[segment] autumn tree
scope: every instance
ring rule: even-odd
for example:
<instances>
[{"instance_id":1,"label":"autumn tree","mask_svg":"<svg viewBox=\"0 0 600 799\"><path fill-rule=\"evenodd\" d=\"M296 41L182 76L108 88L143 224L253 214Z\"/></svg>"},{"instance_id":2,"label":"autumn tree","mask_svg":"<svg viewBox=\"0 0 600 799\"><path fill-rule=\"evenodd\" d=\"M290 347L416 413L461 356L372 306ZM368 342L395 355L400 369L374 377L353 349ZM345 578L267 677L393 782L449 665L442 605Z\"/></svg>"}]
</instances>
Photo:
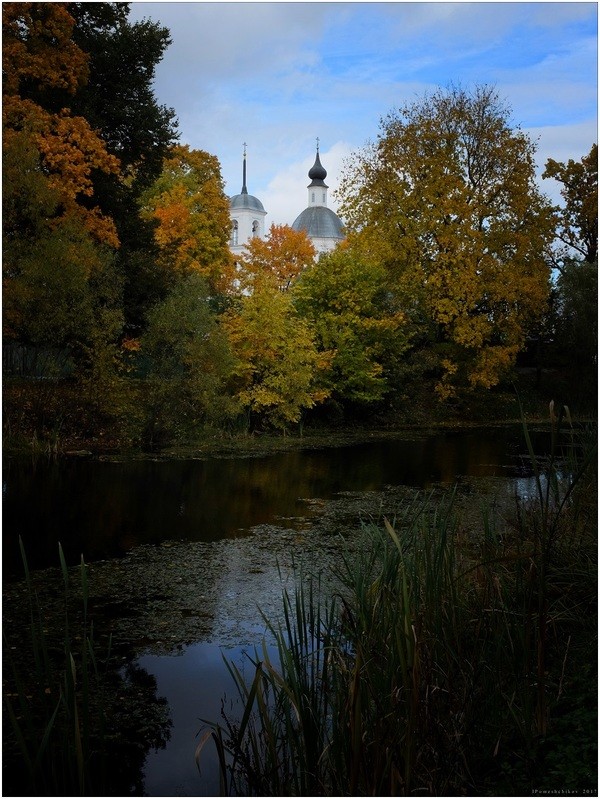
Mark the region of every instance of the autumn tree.
<instances>
[{"instance_id":1,"label":"autumn tree","mask_svg":"<svg viewBox=\"0 0 600 799\"><path fill-rule=\"evenodd\" d=\"M597 285L598 277L597 262L598 209L597 147L594 143L589 153L578 161L570 160L565 164L548 158L543 178L553 178L562 184L561 194L564 202L563 208L556 208L558 222L556 234L559 243L554 264L558 271L554 289L554 335L550 349L559 366L566 370L569 381L570 403L582 402L589 407L596 407L597 395L598 298Z\"/></svg>"},{"instance_id":2,"label":"autumn tree","mask_svg":"<svg viewBox=\"0 0 600 799\"><path fill-rule=\"evenodd\" d=\"M272 224L266 238L254 237L246 245L246 253L240 259L237 277L240 287L245 290L251 290L256 279L270 279L282 291L287 291L295 279L314 261L316 254L314 247L304 231L295 231L290 226Z\"/></svg>"},{"instance_id":3,"label":"autumn tree","mask_svg":"<svg viewBox=\"0 0 600 799\"><path fill-rule=\"evenodd\" d=\"M334 399L341 402L363 404L378 401L394 387L394 378L399 362L408 346L407 318L405 314L394 306L389 284L389 274L383 266L343 246L332 253L322 255L319 261L302 273L293 290L294 301L300 315L308 321L316 336L319 348L327 357L327 369L324 375L324 383Z\"/></svg>"},{"instance_id":4,"label":"autumn tree","mask_svg":"<svg viewBox=\"0 0 600 799\"><path fill-rule=\"evenodd\" d=\"M75 359L78 369L90 364L90 355L101 339L115 341L122 323L120 312L120 281L114 274L113 250L118 244L114 222L94 204L93 175L101 171L112 175L118 171L118 160L108 153L102 140L83 117L75 116L62 103L41 105L42 98L59 94L65 99L72 98L88 79L88 57L72 40L74 21L63 4L35 3L3 4L3 281L5 314L4 339L40 349L57 349ZM106 296L102 275L110 270L110 297Z\"/></svg>"},{"instance_id":5,"label":"autumn tree","mask_svg":"<svg viewBox=\"0 0 600 799\"><path fill-rule=\"evenodd\" d=\"M46 176L35 137L27 131L14 132L4 144L3 173L3 341L37 349L39 355L53 351L71 363L71 368L89 366L94 341L116 342L122 325L121 304L121 282L114 268L114 249L100 246L90 232L79 224L79 217L59 214L63 195ZM107 274L111 274L107 286L104 281Z\"/></svg>"},{"instance_id":6,"label":"autumn tree","mask_svg":"<svg viewBox=\"0 0 600 799\"><path fill-rule=\"evenodd\" d=\"M192 272L177 283L165 299L154 307L149 314L147 331L142 339L141 354L149 363L143 399L144 414L142 438L146 445L152 447L195 434L206 424L224 422L234 411L234 405L227 392L227 385L234 364L227 339L211 306L210 292L205 280L197 273Z\"/></svg>"},{"instance_id":7,"label":"autumn tree","mask_svg":"<svg viewBox=\"0 0 600 799\"><path fill-rule=\"evenodd\" d=\"M233 388L235 398L251 429L266 424L282 430L300 421L304 411L312 407L328 395L321 385L320 374L326 361L317 351L309 325L296 313L289 293L284 293L269 281L261 281L255 285L253 294L240 297L237 307L232 307L224 317L223 324L236 359Z\"/></svg>"},{"instance_id":8,"label":"autumn tree","mask_svg":"<svg viewBox=\"0 0 600 799\"><path fill-rule=\"evenodd\" d=\"M146 19L131 23L128 18L130 3L81 2L69 4L68 8L75 21L73 40L88 56L88 79L71 101L73 110L86 118L106 143L108 151L119 159L124 186L134 196L152 183L161 172L164 157L177 140L177 122L174 110L158 103L153 90L155 71L171 42L169 30L158 23ZM112 203L111 214L126 232L126 222L112 197L106 197L106 201ZM116 186L110 185L111 195Z\"/></svg>"},{"instance_id":9,"label":"autumn tree","mask_svg":"<svg viewBox=\"0 0 600 799\"><path fill-rule=\"evenodd\" d=\"M160 251L160 262L164 270L175 278L197 273L204 278L213 292L227 292L232 287L233 273L233 260L228 246L230 224L228 199L225 195L218 158L205 152L178 145L172 149L164 160L162 173L140 199L142 216L155 222L154 238Z\"/></svg>"},{"instance_id":10,"label":"autumn tree","mask_svg":"<svg viewBox=\"0 0 600 799\"><path fill-rule=\"evenodd\" d=\"M564 208L557 209L558 217L557 237L563 246L559 253L557 268L561 268L560 259L570 257L575 253L583 258L588 264L597 261L598 248L598 163L597 144L593 144L589 153L578 162L571 159L565 164L551 159L547 160L543 178L552 178L562 184L561 195L564 201Z\"/></svg>"},{"instance_id":11,"label":"autumn tree","mask_svg":"<svg viewBox=\"0 0 600 799\"><path fill-rule=\"evenodd\" d=\"M548 292L548 262L553 223L551 207L535 185L534 145L522 131L511 128L509 111L492 88L478 87L470 92L457 87L437 92L389 114L382 122L379 139L347 163L339 194L342 214L364 251L386 267L394 277L398 298L410 319L433 324L436 342L443 345L438 361L441 374L437 389L442 398L452 394L457 384L488 388L498 383L523 345L528 326L543 310Z\"/></svg>"},{"instance_id":12,"label":"autumn tree","mask_svg":"<svg viewBox=\"0 0 600 799\"><path fill-rule=\"evenodd\" d=\"M88 57L72 40L74 21L63 3L6 3L2 5L3 24L3 152L12 147L14 138L21 132L28 134L39 151L41 166L51 189L56 192L60 201L55 208L55 223L70 220L83 226L97 241L115 247L119 244L115 224L93 201L93 172L118 174L119 161L108 152L105 144L84 117L73 114L67 105L50 110L36 101L45 93L59 91L70 99L88 79Z\"/></svg>"},{"instance_id":13,"label":"autumn tree","mask_svg":"<svg viewBox=\"0 0 600 799\"><path fill-rule=\"evenodd\" d=\"M101 246L83 226L68 216L53 224L59 216L60 194L53 188L42 170L40 153L32 136L22 131L11 137L10 145L5 142L3 166L3 347L6 368L5 375L22 374L55 379L30 381L23 384L5 385L4 420L13 432L35 433L40 442L60 429L63 434L73 421L79 435L84 428L90 434L115 416L119 404L114 390L118 371L118 340L122 326L122 282L115 264L114 249ZM77 407L67 402L57 378L67 377L77 382Z\"/></svg>"}]
</instances>

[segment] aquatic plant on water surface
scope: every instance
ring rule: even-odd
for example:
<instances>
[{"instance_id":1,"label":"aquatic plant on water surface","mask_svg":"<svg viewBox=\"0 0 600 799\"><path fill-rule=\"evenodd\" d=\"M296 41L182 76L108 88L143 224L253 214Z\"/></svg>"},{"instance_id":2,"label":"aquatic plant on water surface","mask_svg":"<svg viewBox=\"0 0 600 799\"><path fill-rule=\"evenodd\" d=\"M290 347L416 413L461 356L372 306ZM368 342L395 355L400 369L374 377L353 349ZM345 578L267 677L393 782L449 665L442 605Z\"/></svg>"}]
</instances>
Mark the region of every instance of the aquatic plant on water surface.
<instances>
[{"instance_id":1,"label":"aquatic plant on water surface","mask_svg":"<svg viewBox=\"0 0 600 799\"><path fill-rule=\"evenodd\" d=\"M64 589L63 641L54 640L48 633L48 622L33 585L22 540L19 540L24 569L29 610L29 634L24 653L4 640L5 678L10 687L5 693L4 705L13 735L5 736L5 762L18 761L18 780L9 775L8 791L17 790L18 795L81 795L91 792L92 772L94 789L102 788L97 776L105 772L104 754L101 745L106 735L106 721L102 696L102 678L110 658L110 641L101 659L95 640L93 626L88 617L88 581L86 565L82 556L80 566L81 620L74 624L70 617L70 594L73 589L61 544L58 548Z\"/></svg>"},{"instance_id":2,"label":"aquatic plant on water surface","mask_svg":"<svg viewBox=\"0 0 600 799\"><path fill-rule=\"evenodd\" d=\"M142 670L113 652L111 632L100 626L95 629L92 617L88 568L82 558L79 567L67 567L62 548L59 543L59 585L47 588L43 583L56 577L52 572L35 575L29 571L24 545L19 541L26 580L15 588L14 595L23 598L4 606L3 741L3 795L45 796L142 794L143 790L142 766L147 748L163 746L170 727L166 703L155 696L156 682Z\"/></svg>"},{"instance_id":3,"label":"aquatic plant on water surface","mask_svg":"<svg viewBox=\"0 0 600 799\"><path fill-rule=\"evenodd\" d=\"M344 553L338 575L340 591L324 599L319 579L298 571L295 592L283 594L283 624L267 623L277 645L277 659L270 656L266 643L254 653L250 680L232 662L227 664L237 686L243 710L237 716L223 706L222 721L209 723L201 735L195 756L200 767L204 746L213 740L219 754L222 793L242 795L520 795L560 786L563 790L596 792L596 628L596 483L594 431L575 430L565 407L555 417L553 406L550 455L542 461L534 452L526 423L523 427L536 489L533 497L515 499L515 510L504 518L483 505L478 529L463 524L454 491L439 503L430 496L406 505L395 519L365 526L361 549Z\"/></svg>"}]
</instances>

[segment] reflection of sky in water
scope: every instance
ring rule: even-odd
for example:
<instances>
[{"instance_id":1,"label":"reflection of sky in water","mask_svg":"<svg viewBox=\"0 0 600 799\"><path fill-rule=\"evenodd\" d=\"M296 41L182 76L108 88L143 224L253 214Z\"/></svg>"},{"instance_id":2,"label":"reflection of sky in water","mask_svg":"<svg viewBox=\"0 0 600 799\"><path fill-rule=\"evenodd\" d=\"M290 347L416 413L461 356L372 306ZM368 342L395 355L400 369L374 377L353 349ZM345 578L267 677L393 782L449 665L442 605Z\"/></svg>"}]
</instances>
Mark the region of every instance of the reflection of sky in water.
<instances>
[{"instance_id":1,"label":"reflection of sky in water","mask_svg":"<svg viewBox=\"0 0 600 799\"><path fill-rule=\"evenodd\" d=\"M165 656L146 655L138 659L138 665L157 677L157 695L166 697L169 703L173 725L170 739L164 749L152 751L146 756L144 794L152 796L219 796L218 762L214 743L210 740L204 747L200 758L201 774L197 769L194 756L199 737L198 733L206 728L201 718L222 722L221 709L223 700L229 717L233 716L240 707L237 691L223 661L223 655L236 664L249 682L253 679L254 667L248 658L243 656L244 651L254 658L254 648L221 648L213 644L203 643L187 646L179 655ZM269 656L275 661L275 650L269 649Z\"/></svg>"},{"instance_id":2,"label":"reflection of sky in water","mask_svg":"<svg viewBox=\"0 0 600 799\"><path fill-rule=\"evenodd\" d=\"M243 653L254 655L254 647L235 647L230 644L240 637L240 626L247 640L260 641L266 629L257 617L256 607L268 608L269 619L274 608L281 604L281 595L287 579L275 566L261 571L251 596L247 596L247 586L241 576L247 573L249 564L241 553L232 552L231 560L219 576L219 602L230 607L230 612L216 614L211 634L214 641L223 643L200 643L185 647L178 655L168 656L146 655L138 660L139 665L157 678L158 696L164 696L170 704L173 728L165 749L149 753L145 767L145 793L152 796L178 795L217 796L219 792L218 761L213 741L208 741L203 750L201 762L202 773L198 773L194 759L199 732L205 728L200 719L221 720L221 707L223 699L231 719L237 709L241 712L237 692L223 661L222 653L244 671L249 683L254 675L253 666ZM509 497L517 496L523 501L538 499L538 488L535 476L519 476L502 482ZM540 483L544 496L548 486L547 475L540 475ZM236 619L231 614L232 607L237 608ZM565 475L557 474L559 480L565 481ZM275 660L274 650L270 649L270 656ZM563 481L561 495L566 487Z\"/></svg>"},{"instance_id":3,"label":"reflection of sky in water","mask_svg":"<svg viewBox=\"0 0 600 799\"><path fill-rule=\"evenodd\" d=\"M148 754L145 770L147 795L219 795L215 746L209 742L202 753L203 773L199 775L193 758L203 718L219 720L223 696L233 709L237 695L221 656L220 642L226 655L240 664L242 649L235 645L245 640L260 640L264 629L256 607L261 607L270 619L273 608L280 608L282 583L270 551L249 553L232 545L257 525L270 525L284 519L313 515L313 505L302 500L322 500L337 497L339 492L377 491L388 485L423 487L452 483L460 477L499 479L508 476L506 491L524 500L537 498L536 481L520 463L523 446L520 430L446 432L414 440L382 440L360 445L313 451L298 451L257 458L190 461L106 463L95 461L29 464L18 461L9 462L3 487L3 513L10 535L3 536L4 564L13 561L20 567L16 533L35 540L40 565L56 565L56 540L61 540L66 553L77 562L83 549L86 560L123 554L141 543L160 544L167 540L217 543L229 538L227 557L216 561L220 611L214 614L210 637L212 642L189 645L177 656L141 656L139 665L157 678L158 694L169 701L173 724L167 748ZM248 542L254 547L259 539Z\"/></svg>"},{"instance_id":4,"label":"reflection of sky in water","mask_svg":"<svg viewBox=\"0 0 600 799\"><path fill-rule=\"evenodd\" d=\"M538 484L535 476L513 478L507 485L507 489L511 495L516 495L522 500L537 500L539 495ZM548 489L548 478L546 474L540 474L539 482L544 498ZM561 485L561 497L567 488L566 481L566 475L558 471L556 477Z\"/></svg>"}]
</instances>

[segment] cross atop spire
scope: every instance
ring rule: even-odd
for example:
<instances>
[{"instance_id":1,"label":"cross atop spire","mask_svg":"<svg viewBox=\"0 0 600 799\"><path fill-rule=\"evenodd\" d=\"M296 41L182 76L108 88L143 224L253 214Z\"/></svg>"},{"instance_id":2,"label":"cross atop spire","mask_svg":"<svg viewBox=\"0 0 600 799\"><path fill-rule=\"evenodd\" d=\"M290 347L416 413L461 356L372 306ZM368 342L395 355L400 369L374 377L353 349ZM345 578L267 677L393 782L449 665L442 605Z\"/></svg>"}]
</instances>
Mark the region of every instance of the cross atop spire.
<instances>
[{"instance_id":1,"label":"cross atop spire","mask_svg":"<svg viewBox=\"0 0 600 799\"><path fill-rule=\"evenodd\" d=\"M244 149L243 154L245 158L246 156L246 149L247 145L245 141L243 144Z\"/></svg>"},{"instance_id":2,"label":"cross atop spire","mask_svg":"<svg viewBox=\"0 0 600 799\"><path fill-rule=\"evenodd\" d=\"M316 137L316 143L317 155L319 152L319 137Z\"/></svg>"}]
</instances>

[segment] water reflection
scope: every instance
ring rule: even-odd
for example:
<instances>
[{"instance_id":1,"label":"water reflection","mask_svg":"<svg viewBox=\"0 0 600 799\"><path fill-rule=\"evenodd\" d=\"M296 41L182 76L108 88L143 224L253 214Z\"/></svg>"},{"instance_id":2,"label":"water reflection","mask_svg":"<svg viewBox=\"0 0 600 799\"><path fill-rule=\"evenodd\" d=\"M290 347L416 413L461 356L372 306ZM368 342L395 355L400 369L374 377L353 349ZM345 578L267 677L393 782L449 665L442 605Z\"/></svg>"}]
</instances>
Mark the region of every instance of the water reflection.
<instances>
[{"instance_id":1,"label":"water reflection","mask_svg":"<svg viewBox=\"0 0 600 799\"><path fill-rule=\"evenodd\" d=\"M255 650L238 647L223 649L211 644L197 644L186 647L178 656L146 656L139 658L137 665L155 675L158 686L158 694L167 698L170 706L173 725L172 737L165 747L148 753L145 764L144 793L149 796L219 796L218 760L213 742L206 743L201 755L199 772L195 764L194 753L199 739L197 734L206 727L201 718L222 723L221 710L224 701L229 719L236 717L241 706L233 681L223 662L224 656L235 664L250 682L253 676L253 667L245 652L253 657ZM269 648L269 653L275 663L275 648Z\"/></svg>"},{"instance_id":2,"label":"water reflection","mask_svg":"<svg viewBox=\"0 0 600 799\"><path fill-rule=\"evenodd\" d=\"M298 500L310 498L328 499L340 491L377 491L387 484L426 487L434 483L452 484L460 475L476 477L495 476L517 470L522 433L519 428L443 433L416 440L381 440L348 447L280 453L266 457L200 460L142 461L115 463L87 460L37 461L10 459L4 462L3 519L5 523L3 541L4 574L21 573L17 541L20 534L28 545L33 567L52 565L56 562L56 542L60 540L71 563L77 562L82 551L87 560L119 556L141 543L158 543L167 540L211 541L245 535L251 527L285 517L310 514L310 508Z\"/></svg>"}]
</instances>

